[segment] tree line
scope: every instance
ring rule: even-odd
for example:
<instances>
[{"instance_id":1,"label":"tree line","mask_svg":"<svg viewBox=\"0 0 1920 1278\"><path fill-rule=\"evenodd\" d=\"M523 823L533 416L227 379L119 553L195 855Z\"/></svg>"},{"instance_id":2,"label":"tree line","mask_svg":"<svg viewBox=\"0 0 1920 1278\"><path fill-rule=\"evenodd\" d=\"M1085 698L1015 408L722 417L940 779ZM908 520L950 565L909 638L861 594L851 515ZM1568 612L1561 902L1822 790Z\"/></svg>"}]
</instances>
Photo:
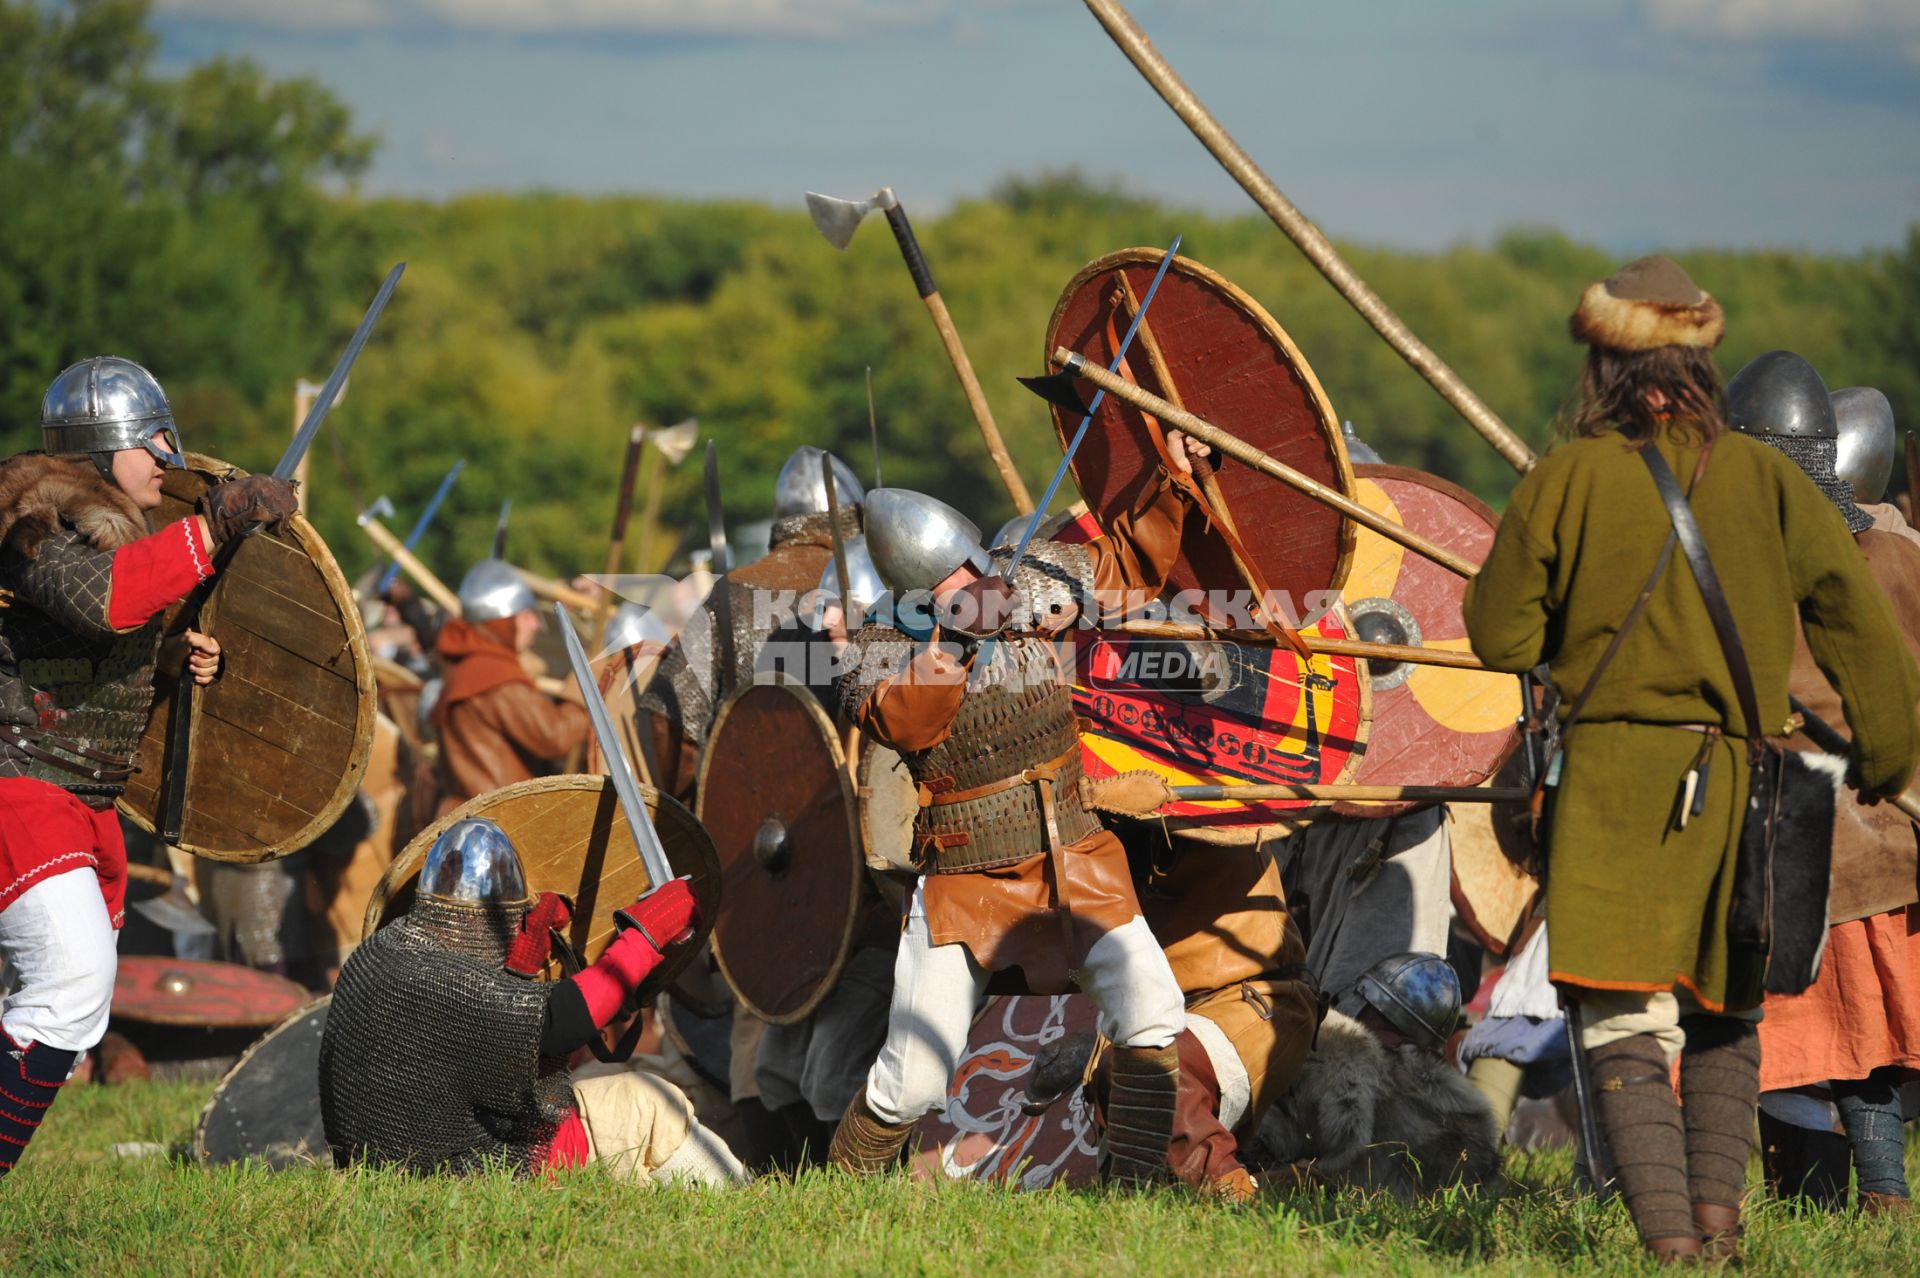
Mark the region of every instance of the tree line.
<instances>
[{"instance_id":1,"label":"tree line","mask_svg":"<svg viewBox=\"0 0 1920 1278\"><path fill-rule=\"evenodd\" d=\"M325 86L222 58L170 78L154 72L146 0L0 0L0 439L4 453L36 446L39 396L70 361L110 351L146 362L168 387L187 446L253 469L271 466L291 429L295 381L322 379L388 265L404 258L410 269L310 460L311 512L350 574L374 559L352 522L360 506L388 494L408 523L457 456L469 464L422 554L449 578L485 551L501 499L513 499L512 555L550 574L601 566L629 424L667 425L694 414L720 446L725 503L735 523L767 517L773 472L796 445L818 443L869 473L864 369L872 367L885 479L951 500L990 530L1011 513L950 368L890 239L877 225L839 254L817 235L796 195L792 205L531 193L431 201L360 198L353 187L378 145ZM1047 409L1013 380L1043 370L1043 332L1062 286L1083 263L1120 247L1169 243L1246 288L1288 329L1342 416L1389 460L1447 476L1501 505L1514 474L1367 326L1263 217L1206 215L1056 173L1012 180L915 224L1019 469L1037 493L1059 455ZM1521 229L1433 254L1341 244L1358 273L1526 440L1547 447L1582 358L1565 325L1580 288L1619 265L1614 254L1545 229ZM1887 392L1904 427L1920 413L1920 225L1900 248L1841 255L1670 248L1727 309L1724 373L1777 346L1806 355L1835 387L1870 383ZM703 524L696 462L666 473L652 569L667 567L682 530Z\"/></svg>"}]
</instances>

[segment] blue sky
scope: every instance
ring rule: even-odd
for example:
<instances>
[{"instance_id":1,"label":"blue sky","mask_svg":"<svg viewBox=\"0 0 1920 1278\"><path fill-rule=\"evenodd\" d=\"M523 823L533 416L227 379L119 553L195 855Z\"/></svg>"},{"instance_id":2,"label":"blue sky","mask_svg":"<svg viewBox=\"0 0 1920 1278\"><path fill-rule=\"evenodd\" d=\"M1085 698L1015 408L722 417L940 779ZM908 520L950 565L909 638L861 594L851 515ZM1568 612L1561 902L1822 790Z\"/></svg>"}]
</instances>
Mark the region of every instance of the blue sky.
<instances>
[{"instance_id":1,"label":"blue sky","mask_svg":"<svg viewBox=\"0 0 1920 1278\"><path fill-rule=\"evenodd\" d=\"M1419 249L1488 238L1510 225L1553 226L1619 250L1696 245L1805 247L1842 251L1896 244L1920 218L1920 0L1134 0L1130 9L1185 79L1291 198L1335 237ZM806 188L855 197L887 184L921 210L985 192L1002 177L1071 167L1186 206L1237 212L1253 207L1142 81L1077 0L155 0L163 67L229 53L328 82L383 141L365 191L425 195L532 188L754 198L797 207Z\"/></svg>"}]
</instances>

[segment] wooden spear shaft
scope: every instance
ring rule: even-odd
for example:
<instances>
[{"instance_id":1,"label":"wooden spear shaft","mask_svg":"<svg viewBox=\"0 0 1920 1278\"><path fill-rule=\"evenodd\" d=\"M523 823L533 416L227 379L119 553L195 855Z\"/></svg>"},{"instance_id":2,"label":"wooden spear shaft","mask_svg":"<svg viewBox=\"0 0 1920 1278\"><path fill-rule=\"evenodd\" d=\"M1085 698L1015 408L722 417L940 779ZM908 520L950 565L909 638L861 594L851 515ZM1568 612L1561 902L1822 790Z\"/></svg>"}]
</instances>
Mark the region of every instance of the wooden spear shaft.
<instances>
[{"instance_id":1,"label":"wooden spear shaft","mask_svg":"<svg viewBox=\"0 0 1920 1278\"><path fill-rule=\"evenodd\" d=\"M634 500L640 458L644 447L646 426L636 423L631 427L618 496L605 572L607 579L615 578L622 572L626 534ZM605 583L593 617L593 651L598 652L602 647L607 626L614 610L613 593L610 583Z\"/></svg>"},{"instance_id":2,"label":"wooden spear shaft","mask_svg":"<svg viewBox=\"0 0 1920 1278\"><path fill-rule=\"evenodd\" d=\"M1184 83L1118 0L1083 0L1091 12L1130 61L1215 158L1336 289L1405 361L1424 377L1498 453L1520 472L1530 470L1537 457L1439 356L1418 339L1373 290L1353 271L1323 234L1268 178Z\"/></svg>"},{"instance_id":3,"label":"wooden spear shaft","mask_svg":"<svg viewBox=\"0 0 1920 1278\"><path fill-rule=\"evenodd\" d=\"M1232 457L1283 482L1308 497L1341 512L1355 522L1469 580L1478 573L1478 566L1371 510L1231 434L1062 347L1055 348L1051 361L1114 397L1152 414L1159 420L1209 444Z\"/></svg>"},{"instance_id":4,"label":"wooden spear shaft","mask_svg":"<svg viewBox=\"0 0 1920 1278\"><path fill-rule=\"evenodd\" d=\"M1209 802L1218 801L1255 803L1286 799L1332 802L1457 802L1480 803L1525 802L1532 796L1527 787L1472 787L1450 786L1325 784L1250 784L1246 785L1198 785L1169 787L1175 800Z\"/></svg>"},{"instance_id":5,"label":"wooden spear shaft","mask_svg":"<svg viewBox=\"0 0 1920 1278\"><path fill-rule=\"evenodd\" d=\"M1318 655L1347 656L1383 662L1397 662L1467 670L1486 670L1485 666L1469 652L1302 634L1302 638L1309 651ZM1216 629L1194 624L1166 621L1133 620L1101 627L1105 630L1138 636L1193 641L1223 641L1272 645L1273 638L1270 632L1258 629Z\"/></svg>"}]
</instances>

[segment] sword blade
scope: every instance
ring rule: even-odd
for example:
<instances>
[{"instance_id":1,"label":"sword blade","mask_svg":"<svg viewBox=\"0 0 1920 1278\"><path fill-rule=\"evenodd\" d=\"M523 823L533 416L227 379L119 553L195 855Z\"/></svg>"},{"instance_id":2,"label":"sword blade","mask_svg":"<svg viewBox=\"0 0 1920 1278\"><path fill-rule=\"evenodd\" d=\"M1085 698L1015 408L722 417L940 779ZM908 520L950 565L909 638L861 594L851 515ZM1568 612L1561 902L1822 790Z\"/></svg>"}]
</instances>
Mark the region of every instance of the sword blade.
<instances>
[{"instance_id":1,"label":"sword blade","mask_svg":"<svg viewBox=\"0 0 1920 1278\"><path fill-rule=\"evenodd\" d=\"M713 699L716 705L725 700L732 687L737 657L735 645L730 575L731 554L726 535L719 483L716 441L709 439L706 450L704 482L708 516L710 545L716 577L709 597L712 605L708 612L716 632L712 637L714 668Z\"/></svg>"},{"instance_id":2,"label":"sword blade","mask_svg":"<svg viewBox=\"0 0 1920 1278\"><path fill-rule=\"evenodd\" d=\"M288 448L271 473L278 479L291 479L299 463L305 455L370 336L374 326L387 304L406 266L402 261L391 269L328 379L315 399Z\"/></svg>"},{"instance_id":3,"label":"sword blade","mask_svg":"<svg viewBox=\"0 0 1920 1278\"><path fill-rule=\"evenodd\" d=\"M731 572L731 554L726 532L717 465L717 442L710 439L706 448L704 482L710 547L713 557L713 569L717 576Z\"/></svg>"},{"instance_id":4,"label":"sword blade","mask_svg":"<svg viewBox=\"0 0 1920 1278\"><path fill-rule=\"evenodd\" d=\"M1103 390L1091 400L1063 457L1057 467L1014 552L1005 576L1010 581L1023 558L1026 548L1047 516L1047 512L1093 419L1104 399ZM1109 371L1116 371L1125 357L1182 241L1182 236L1177 235L1160 262L1149 288L1135 313L1109 366Z\"/></svg>"},{"instance_id":5,"label":"sword blade","mask_svg":"<svg viewBox=\"0 0 1920 1278\"><path fill-rule=\"evenodd\" d=\"M852 607L850 577L840 520L837 493L830 456L822 452L821 465L828 509L833 559L839 591L843 631L850 629Z\"/></svg>"},{"instance_id":6,"label":"sword blade","mask_svg":"<svg viewBox=\"0 0 1920 1278\"><path fill-rule=\"evenodd\" d=\"M599 689L598 682L565 604L555 603L554 608L571 667L623 813L650 881L650 891L659 889L675 877L651 819L632 770Z\"/></svg>"},{"instance_id":7,"label":"sword blade","mask_svg":"<svg viewBox=\"0 0 1920 1278\"><path fill-rule=\"evenodd\" d=\"M873 468L873 487L878 488L882 487L880 445L875 407L871 366L866 366L865 377Z\"/></svg>"}]
</instances>

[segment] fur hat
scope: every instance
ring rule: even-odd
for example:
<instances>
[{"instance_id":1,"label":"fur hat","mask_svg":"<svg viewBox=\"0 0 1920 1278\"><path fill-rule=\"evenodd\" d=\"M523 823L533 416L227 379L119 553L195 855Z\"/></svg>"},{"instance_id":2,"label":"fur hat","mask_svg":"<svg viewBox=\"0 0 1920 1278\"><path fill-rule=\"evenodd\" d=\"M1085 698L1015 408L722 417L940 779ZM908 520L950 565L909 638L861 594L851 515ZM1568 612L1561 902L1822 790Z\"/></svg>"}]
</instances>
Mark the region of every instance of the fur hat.
<instances>
[{"instance_id":1,"label":"fur hat","mask_svg":"<svg viewBox=\"0 0 1920 1278\"><path fill-rule=\"evenodd\" d=\"M1644 351L1666 346L1714 348L1724 335L1724 316L1718 301L1698 287L1676 262L1657 254L1631 262L1607 280L1594 283L1585 290L1570 321L1571 334L1577 342L1623 351Z\"/></svg>"}]
</instances>

